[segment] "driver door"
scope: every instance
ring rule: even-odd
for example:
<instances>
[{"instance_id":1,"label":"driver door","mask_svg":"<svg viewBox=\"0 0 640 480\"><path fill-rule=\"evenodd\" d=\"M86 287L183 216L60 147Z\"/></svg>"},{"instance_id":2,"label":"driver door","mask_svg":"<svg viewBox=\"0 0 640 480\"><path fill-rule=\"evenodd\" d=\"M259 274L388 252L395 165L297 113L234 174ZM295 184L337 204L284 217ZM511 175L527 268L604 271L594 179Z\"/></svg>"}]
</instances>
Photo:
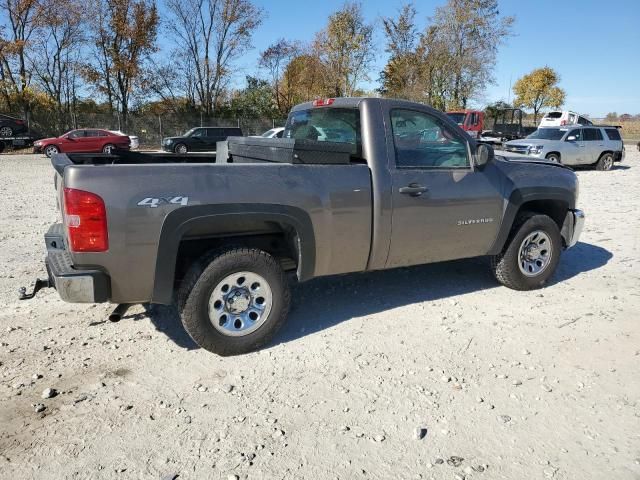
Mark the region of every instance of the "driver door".
<instances>
[{"instance_id":1,"label":"driver door","mask_svg":"<svg viewBox=\"0 0 640 480\"><path fill-rule=\"evenodd\" d=\"M583 136L583 129L579 128L574 128L569 131L564 142L563 141L564 147L561 153L561 162L567 165L577 165L585 163L589 163L586 160L588 153Z\"/></svg>"},{"instance_id":2,"label":"driver door","mask_svg":"<svg viewBox=\"0 0 640 480\"><path fill-rule=\"evenodd\" d=\"M488 252L496 238L499 228L503 201L496 175L489 174L493 166L488 164L482 171L474 169L467 140L460 132L430 113L402 108L389 110L390 121L388 138L393 138L393 151L389 158L392 181L392 235L386 268L405 266L484 255Z\"/></svg>"}]
</instances>

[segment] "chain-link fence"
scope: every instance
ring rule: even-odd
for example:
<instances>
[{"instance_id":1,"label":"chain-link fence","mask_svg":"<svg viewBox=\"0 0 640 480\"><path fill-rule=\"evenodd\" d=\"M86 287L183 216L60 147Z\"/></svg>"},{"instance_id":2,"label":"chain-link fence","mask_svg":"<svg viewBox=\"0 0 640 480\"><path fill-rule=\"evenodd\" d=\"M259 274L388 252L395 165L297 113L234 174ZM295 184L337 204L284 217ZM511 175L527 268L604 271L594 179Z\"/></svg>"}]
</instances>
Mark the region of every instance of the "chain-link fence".
<instances>
[{"instance_id":1,"label":"chain-link fence","mask_svg":"<svg viewBox=\"0 0 640 480\"><path fill-rule=\"evenodd\" d=\"M138 136L141 148L159 148L163 137L174 136L179 136L194 127L206 126L215 127L240 127L244 135L259 135L272 128L285 125L286 118L209 117L204 115L151 115L129 114L125 122L121 114L89 113L83 113L62 115L52 112L32 113L27 121L31 132L38 136L58 136L72 129L83 128L96 128L110 130L118 130L128 135ZM24 116L15 114L16 119Z\"/></svg>"}]
</instances>

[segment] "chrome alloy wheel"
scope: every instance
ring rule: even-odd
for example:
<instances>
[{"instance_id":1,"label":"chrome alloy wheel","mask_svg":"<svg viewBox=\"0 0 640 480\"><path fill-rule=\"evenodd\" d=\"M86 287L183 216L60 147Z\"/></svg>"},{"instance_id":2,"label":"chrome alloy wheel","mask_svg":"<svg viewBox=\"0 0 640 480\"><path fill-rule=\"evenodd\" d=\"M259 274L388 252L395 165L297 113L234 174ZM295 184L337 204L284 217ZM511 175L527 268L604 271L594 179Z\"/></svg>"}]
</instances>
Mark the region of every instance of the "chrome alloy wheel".
<instances>
[{"instance_id":1,"label":"chrome alloy wheel","mask_svg":"<svg viewBox=\"0 0 640 480\"><path fill-rule=\"evenodd\" d=\"M612 169L614 161L613 160L613 156L610 154L606 154L603 160L603 170L608 171Z\"/></svg>"},{"instance_id":2,"label":"chrome alloy wheel","mask_svg":"<svg viewBox=\"0 0 640 480\"><path fill-rule=\"evenodd\" d=\"M550 263L553 253L550 237L544 232L540 230L536 230L527 236L520 245L518 257L519 261L518 264L521 272L528 277L533 277L538 275L544 271Z\"/></svg>"},{"instance_id":3,"label":"chrome alloy wheel","mask_svg":"<svg viewBox=\"0 0 640 480\"><path fill-rule=\"evenodd\" d=\"M265 322L269 315L273 304L273 297L271 289L267 281L261 276L255 273L243 271L229 275L216 285L210 297L208 308L209 318L213 326L221 333L228 336L244 336L256 330Z\"/></svg>"}]
</instances>

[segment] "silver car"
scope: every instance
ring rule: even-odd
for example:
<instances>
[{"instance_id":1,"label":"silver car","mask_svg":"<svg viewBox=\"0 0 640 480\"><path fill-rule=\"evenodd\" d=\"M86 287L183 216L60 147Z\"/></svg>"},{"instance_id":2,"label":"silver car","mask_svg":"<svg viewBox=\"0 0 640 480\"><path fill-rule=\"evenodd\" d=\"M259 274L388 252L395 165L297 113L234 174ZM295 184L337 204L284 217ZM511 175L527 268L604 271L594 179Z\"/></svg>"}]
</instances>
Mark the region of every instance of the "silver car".
<instances>
[{"instance_id":1,"label":"silver car","mask_svg":"<svg viewBox=\"0 0 640 480\"><path fill-rule=\"evenodd\" d=\"M587 165L593 165L598 170L610 170L616 162L623 161L625 152L623 142L617 127L613 126L585 126L547 127L540 128L525 138L507 142L504 147L507 152L512 152L546 159L550 161L562 163L570 166Z\"/></svg>"}]
</instances>

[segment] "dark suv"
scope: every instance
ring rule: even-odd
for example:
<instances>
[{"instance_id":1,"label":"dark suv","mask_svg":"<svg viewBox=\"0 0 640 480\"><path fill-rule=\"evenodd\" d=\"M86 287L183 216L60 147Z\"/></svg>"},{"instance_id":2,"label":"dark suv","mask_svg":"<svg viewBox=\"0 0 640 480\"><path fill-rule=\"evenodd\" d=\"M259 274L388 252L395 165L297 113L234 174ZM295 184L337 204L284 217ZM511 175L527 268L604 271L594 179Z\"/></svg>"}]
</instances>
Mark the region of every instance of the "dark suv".
<instances>
[{"instance_id":1,"label":"dark suv","mask_svg":"<svg viewBox=\"0 0 640 480\"><path fill-rule=\"evenodd\" d=\"M27 132L28 128L26 122L20 119L6 115L0 113L0 137L11 137L17 134L23 133Z\"/></svg>"},{"instance_id":2,"label":"dark suv","mask_svg":"<svg viewBox=\"0 0 640 480\"><path fill-rule=\"evenodd\" d=\"M191 129L182 136L176 137L168 137L163 139L162 146L163 150L183 154L190 152L205 151L215 151L217 142L224 141L229 137L236 136L243 136L241 128L225 127L197 127Z\"/></svg>"}]
</instances>

